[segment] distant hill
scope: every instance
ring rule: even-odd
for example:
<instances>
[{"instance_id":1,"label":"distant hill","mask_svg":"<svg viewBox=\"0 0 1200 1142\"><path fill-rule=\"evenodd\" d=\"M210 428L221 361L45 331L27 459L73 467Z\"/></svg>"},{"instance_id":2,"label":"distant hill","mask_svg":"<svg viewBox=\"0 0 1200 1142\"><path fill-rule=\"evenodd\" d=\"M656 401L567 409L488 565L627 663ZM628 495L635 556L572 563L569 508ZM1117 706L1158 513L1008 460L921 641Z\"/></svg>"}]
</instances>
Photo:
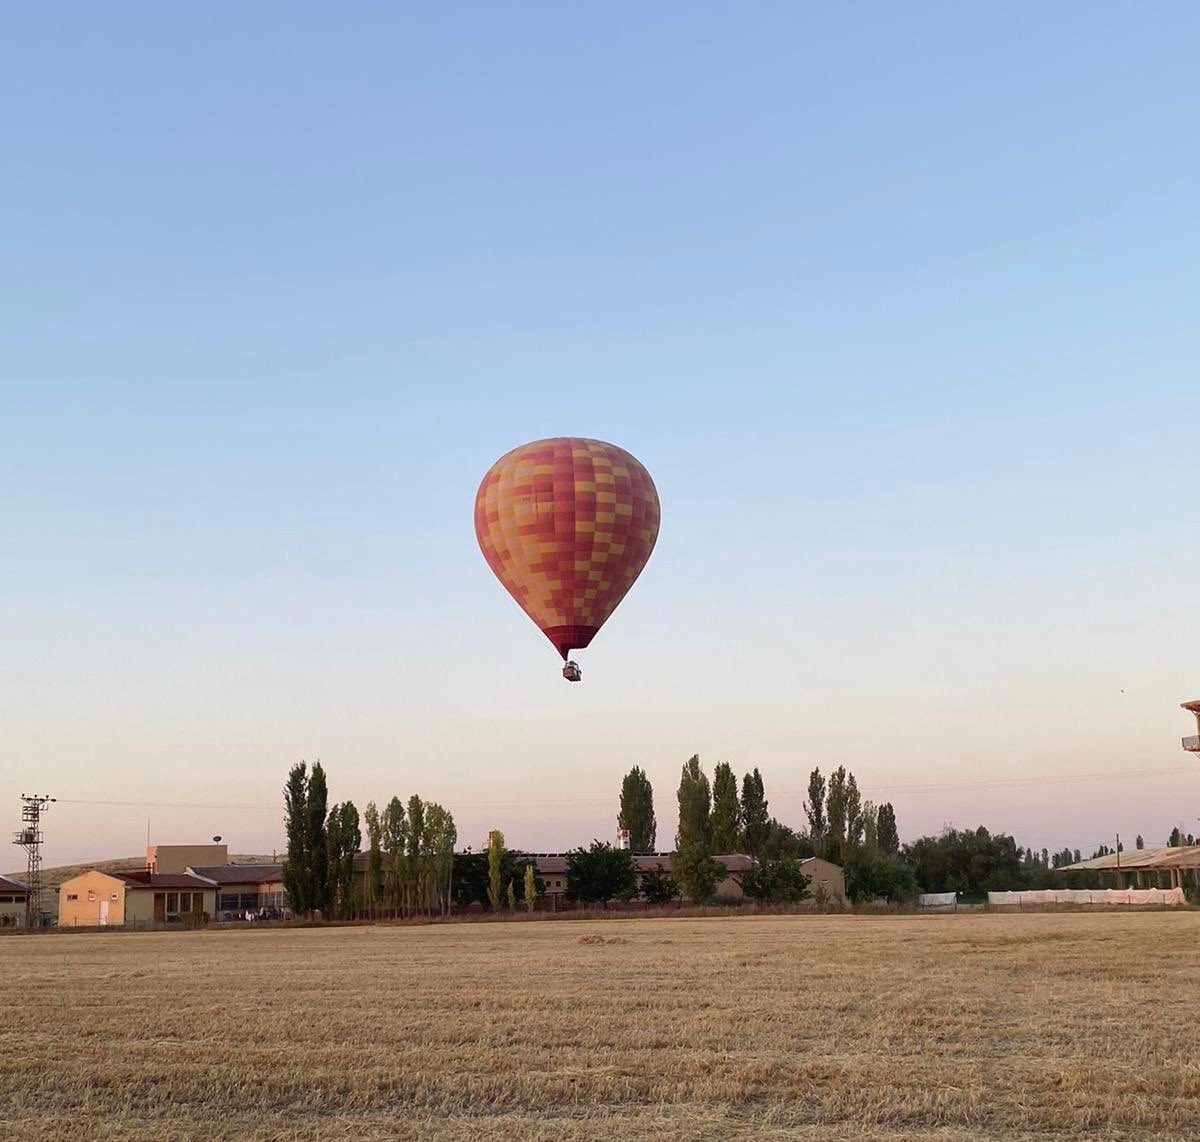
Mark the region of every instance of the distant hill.
<instances>
[{"instance_id":1,"label":"distant hill","mask_svg":"<svg viewBox=\"0 0 1200 1142\"><path fill-rule=\"evenodd\" d=\"M146 867L145 855L139 856L87 862L81 864L51 867L43 867L42 872L42 881L43 891L54 891L62 882L71 878L86 870L94 869L106 872L136 871ZM274 860L270 854L230 854L230 863L247 865L281 863L282 857ZM10 873L0 874L23 882L25 878L25 868Z\"/></svg>"}]
</instances>

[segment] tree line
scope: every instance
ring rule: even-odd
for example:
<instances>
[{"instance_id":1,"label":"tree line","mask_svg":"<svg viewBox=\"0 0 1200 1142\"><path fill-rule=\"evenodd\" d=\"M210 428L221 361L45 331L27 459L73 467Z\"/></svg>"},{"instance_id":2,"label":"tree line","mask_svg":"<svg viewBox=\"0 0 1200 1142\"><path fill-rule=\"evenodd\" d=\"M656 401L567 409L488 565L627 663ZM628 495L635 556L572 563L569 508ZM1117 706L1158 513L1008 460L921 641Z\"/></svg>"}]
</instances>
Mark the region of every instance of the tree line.
<instances>
[{"instance_id":1,"label":"tree line","mask_svg":"<svg viewBox=\"0 0 1200 1142\"><path fill-rule=\"evenodd\" d=\"M399 915L446 913L450 904L457 832L452 815L440 805L413 794L406 803L394 796L381 812L372 800L362 815L368 842L365 877L356 874L355 857L363 843L359 812L350 800L329 807L326 775L321 763L299 763L291 767L283 794L287 848L282 877L292 911L297 915L352 918L364 911L374 915L383 910Z\"/></svg>"}]
</instances>

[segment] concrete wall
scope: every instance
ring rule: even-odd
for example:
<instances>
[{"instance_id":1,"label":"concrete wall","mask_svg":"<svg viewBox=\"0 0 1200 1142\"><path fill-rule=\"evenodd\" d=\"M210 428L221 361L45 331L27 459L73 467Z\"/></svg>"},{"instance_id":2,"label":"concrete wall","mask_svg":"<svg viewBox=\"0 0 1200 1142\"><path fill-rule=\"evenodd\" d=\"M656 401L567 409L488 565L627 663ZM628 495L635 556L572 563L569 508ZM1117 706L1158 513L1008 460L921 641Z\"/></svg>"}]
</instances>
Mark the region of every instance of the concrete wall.
<instances>
[{"instance_id":1,"label":"concrete wall","mask_svg":"<svg viewBox=\"0 0 1200 1142\"><path fill-rule=\"evenodd\" d=\"M0 926L9 927L23 925L26 912L26 895L0 890ZM45 894L43 894L43 901L46 899Z\"/></svg>"},{"instance_id":2,"label":"concrete wall","mask_svg":"<svg viewBox=\"0 0 1200 1142\"><path fill-rule=\"evenodd\" d=\"M161 874L180 874L185 872L188 867L203 866L220 866L228 863L228 846L224 844L203 844L199 845L156 845L147 847L147 866L153 872Z\"/></svg>"},{"instance_id":3,"label":"concrete wall","mask_svg":"<svg viewBox=\"0 0 1200 1142\"><path fill-rule=\"evenodd\" d=\"M65 881L59 887L59 927L82 926L96 926L100 924L101 904L105 900L108 904L107 924L120 925L125 922L125 887L123 882L102 872L91 870Z\"/></svg>"}]
</instances>

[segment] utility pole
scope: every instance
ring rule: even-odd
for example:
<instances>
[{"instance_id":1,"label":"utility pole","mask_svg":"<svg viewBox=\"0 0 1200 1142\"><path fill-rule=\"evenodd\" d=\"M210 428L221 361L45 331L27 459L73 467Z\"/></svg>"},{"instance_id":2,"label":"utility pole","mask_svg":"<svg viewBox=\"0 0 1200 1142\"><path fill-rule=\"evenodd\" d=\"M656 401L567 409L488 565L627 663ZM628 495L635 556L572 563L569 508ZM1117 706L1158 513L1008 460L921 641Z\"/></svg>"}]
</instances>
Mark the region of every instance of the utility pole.
<instances>
[{"instance_id":1,"label":"utility pole","mask_svg":"<svg viewBox=\"0 0 1200 1142\"><path fill-rule=\"evenodd\" d=\"M26 905L26 929L40 928L42 924L41 893L41 859L40 846L42 841L41 818L48 805L57 799L46 795L22 795L22 829L15 834L13 843L23 848L27 855L26 885L28 890Z\"/></svg>"}]
</instances>

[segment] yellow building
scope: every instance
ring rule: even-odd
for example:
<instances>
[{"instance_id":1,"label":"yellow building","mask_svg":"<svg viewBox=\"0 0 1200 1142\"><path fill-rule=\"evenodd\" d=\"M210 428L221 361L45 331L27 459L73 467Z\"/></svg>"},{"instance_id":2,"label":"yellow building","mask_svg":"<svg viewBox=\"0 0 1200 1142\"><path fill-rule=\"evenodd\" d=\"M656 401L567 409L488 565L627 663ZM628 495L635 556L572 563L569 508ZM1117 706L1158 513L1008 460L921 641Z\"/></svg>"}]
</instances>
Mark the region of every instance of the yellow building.
<instances>
[{"instance_id":1,"label":"yellow building","mask_svg":"<svg viewBox=\"0 0 1200 1142\"><path fill-rule=\"evenodd\" d=\"M0 876L0 927L10 927L23 926L25 922L28 893L27 887L22 883Z\"/></svg>"},{"instance_id":2,"label":"yellow building","mask_svg":"<svg viewBox=\"0 0 1200 1142\"><path fill-rule=\"evenodd\" d=\"M146 871L108 873L97 870L89 870L63 882L59 887L59 926L149 926L197 923L200 913L211 918L216 911L217 886L214 881L184 873L153 873Z\"/></svg>"}]
</instances>

